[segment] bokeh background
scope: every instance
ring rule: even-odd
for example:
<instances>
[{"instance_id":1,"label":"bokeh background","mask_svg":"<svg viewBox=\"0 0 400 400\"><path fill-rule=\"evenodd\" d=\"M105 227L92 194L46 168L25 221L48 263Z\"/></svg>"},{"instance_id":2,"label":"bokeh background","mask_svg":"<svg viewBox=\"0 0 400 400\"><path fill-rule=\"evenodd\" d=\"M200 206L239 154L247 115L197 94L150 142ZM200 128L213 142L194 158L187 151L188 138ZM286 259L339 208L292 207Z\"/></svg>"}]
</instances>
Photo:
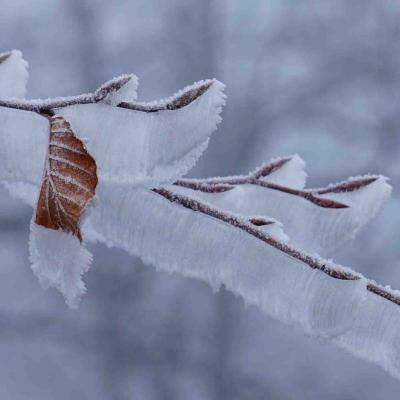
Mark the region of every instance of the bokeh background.
<instances>
[{"instance_id":1,"label":"bokeh background","mask_svg":"<svg viewBox=\"0 0 400 400\"><path fill-rule=\"evenodd\" d=\"M140 78L139 99L149 100L165 96L196 80L213 76L227 84L228 101L223 121L207 152L192 174L198 176L244 173L272 157L298 153L308 162L309 186L319 186L354 175L377 171L390 177L395 191L386 209L344 250L334 255L334 259L384 283L400 289L400 200L400 118L400 2L385 0L308 0L302 1L276 0L178 0L108 1L0 0L0 50L20 48L30 63L29 98L70 95L93 90L104 81L123 72L135 72ZM117 250L93 245L95 263L86 277L88 292L77 312L68 310L58 292L42 290L29 268L27 239L31 210L0 191L0 398L5 400L136 399L152 400L317 399L375 399L399 397L400 383L379 368L269 318L223 289L216 294L203 283L162 273Z\"/></svg>"}]
</instances>

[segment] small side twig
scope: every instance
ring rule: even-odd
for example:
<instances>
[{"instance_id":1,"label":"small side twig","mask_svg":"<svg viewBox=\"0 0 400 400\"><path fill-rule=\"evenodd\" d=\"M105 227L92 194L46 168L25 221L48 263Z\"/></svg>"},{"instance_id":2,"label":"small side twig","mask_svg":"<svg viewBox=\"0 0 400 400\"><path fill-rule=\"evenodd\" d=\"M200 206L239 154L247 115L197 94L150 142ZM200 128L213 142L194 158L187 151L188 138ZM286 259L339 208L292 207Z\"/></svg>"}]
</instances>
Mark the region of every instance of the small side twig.
<instances>
[{"instance_id":1,"label":"small side twig","mask_svg":"<svg viewBox=\"0 0 400 400\"><path fill-rule=\"evenodd\" d=\"M184 89L173 96L162 101L146 103L136 102L122 102L117 106L119 107L136 111L140 111L150 113L169 110L170 111L177 110L187 106L193 102L205 93L213 84L213 80L205 80L197 83Z\"/></svg>"},{"instance_id":2,"label":"small side twig","mask_svg":"<svg viewBox=\"0 0 400 400\"><path fill-rule=\"evenodd\" d=\"M378 176L372 176L364 178L358 178L322 189L318 189L300 190L269 182L260 178L266 178L271 174L284 166L291 158L286 158L266 164L251 174L239 176L200 179L180 179L173 184L197 191L209 193L219 193L229 191L240 185L255 185L269 189L300 197L320 207L326 208L337 209L348 208L348 205L334 200L321 197L319 195L334 193L351 192L357 190L370 184L377 180Z\"/></svg>"}]
</instances>

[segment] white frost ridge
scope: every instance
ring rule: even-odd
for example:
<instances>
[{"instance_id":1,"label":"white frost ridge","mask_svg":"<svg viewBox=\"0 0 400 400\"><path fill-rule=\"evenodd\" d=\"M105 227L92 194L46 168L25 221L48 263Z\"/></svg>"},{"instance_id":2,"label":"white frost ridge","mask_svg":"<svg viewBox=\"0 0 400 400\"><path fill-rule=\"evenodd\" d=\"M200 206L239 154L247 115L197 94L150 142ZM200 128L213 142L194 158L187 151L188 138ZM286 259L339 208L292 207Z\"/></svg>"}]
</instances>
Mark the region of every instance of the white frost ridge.
<instances>
[{"instance_id":1,"label":"white frost ridge","mask_svg":"<svg viewBox=\"0 0 400 400\"><path fill-rule=\"evenodd\" d=\"M25 96L27 80L28 80L28 63L23 59L21 51L14 50L7 53L0 53L0 62L3 58L5 60L0 63L0 98L22 98Z\"/></svg>"},{"instance_id":2,"label":"white frost ridge","mask_svg":"<svg viewBox=\"0 0 400 400\"><path fill-rule=\"evenodd\" d=\"M188 172L194 165L207 146L209 138L221 120L220 114L225 103L224 85L214 79L207 91L187 106L174 110L162 110L155 112L146 112L114 107L104 104L90 104L73 106L56 110L69 121L73 130L81 138L86 140L89 153L96 159L100 176L105 181L120 182L151 187L175 181ZM195 83L194 88L199 85ZM192 89L188 87L185 91Z\"/></svg>"},{"instance_id":3,"label":"white frost ridge","mask_svg":"<svg viewBox=\"0 0 400 400\"><path fill-rule=\"evenodd\" d=\"M32 220L30 230L29 251L30 249L30 260L32 264L32 270L38 278L43 287L56 287L64 296L67 304L72 308L78 307L81 296L87 291L82 280L82 275L89 270L92 259L92 255L80 242L77 238L71 234L58 230L48 229L38 225Z\"/></svg>"},{"instance_id":4,"label":"white frost ridge","mask_svg":"<svg viewBox=\"0 0 400 400\"><path fill-rule=\"evenodd\" d=\"M209 216L170 202L159 195L145 189L129 189L119 184L106 187L100 194L101 206L93 208L85 231L86 235L112 246L124 249L131 254L141 257L144 262L165 271L178 273L205 281L216 289L223 284L231 291L241 296L247 304L255 304L268 315L299 327L309 334L328 339L361 358L374 362L400 379L400 306L366 290L367 280L357 273L358 280L342 280L333 278L328 275L236 228ZM344 272L349 271L326 260L318 259L323 264Z\"/></svg>"}]
</instances>

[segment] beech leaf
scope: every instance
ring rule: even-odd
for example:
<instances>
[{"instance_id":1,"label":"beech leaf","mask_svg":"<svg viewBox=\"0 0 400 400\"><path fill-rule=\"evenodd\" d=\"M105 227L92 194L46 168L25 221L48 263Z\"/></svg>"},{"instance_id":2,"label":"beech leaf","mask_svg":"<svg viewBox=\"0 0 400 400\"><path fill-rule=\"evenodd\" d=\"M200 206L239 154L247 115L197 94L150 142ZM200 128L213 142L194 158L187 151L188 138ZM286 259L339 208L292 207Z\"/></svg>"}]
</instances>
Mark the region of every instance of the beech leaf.
<instances>
[{"instance_id":1,"label":"beech leaf","mask_svg":"<svg viewBox=\"0 0 400 400\"><path fill-rule=\"evenodd\" d=\"M36 210L35 223L49 229L60 230L73 234L82 242L80 226L80 220L88 204L93 199L98 182L96 162L86 149L81 140L76 137L67 120L57 115L49 118L50 128L48 152L46 159L44 174Z\"/></svg>"}]
</instances>

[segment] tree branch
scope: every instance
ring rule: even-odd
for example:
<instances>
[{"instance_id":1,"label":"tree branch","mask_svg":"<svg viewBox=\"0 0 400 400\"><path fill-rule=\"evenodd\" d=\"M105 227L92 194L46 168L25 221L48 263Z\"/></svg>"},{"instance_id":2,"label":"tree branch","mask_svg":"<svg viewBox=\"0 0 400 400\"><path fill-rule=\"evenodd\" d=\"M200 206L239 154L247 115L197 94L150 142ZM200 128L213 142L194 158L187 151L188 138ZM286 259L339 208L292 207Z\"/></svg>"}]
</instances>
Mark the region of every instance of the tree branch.
<instances>
[{"instance_id":1,"label":"tree branch","mask_svg":"<svg viewBox=\"0 0 400 400\"><path fill-rule=\"evenodd\" d=\"M277 184L268 182L261 178L265 178L283 167L292 158L288 157L280 160L265 164L252 173L247 175L200 179L180 179L173 184L198 191L209 193L219 193L231 190L240 185L257 185L266 188L279 191L306 199L319 207L337 209L348 208L348 205L332 200L317 196L332 193L350 192L355 191L376 181L379 177L371 176L351 179L336 185L332 185L321 189L316 189L300 190Z\"/></svg>"},{"instance_id":2,"label":"tree branch","mask_svg":"<svg viewBox=\"0 0 400 400\"><path fill-rule=\"evenodd\" d=\"M175 95L168 98L160 101L147 103L134 102L122 102L117 106L119 107L137 111L147 112L149 113L161 111L172 110L176 110L184 107L188 105L194 101L206 92L210 88L214 81L212 80L204 80L206 81L201 81L193 85L187 87L182 90Z\"/></svg>"},{"instance_id":3,"label":"tree branch","mask_svg":"<svg viewBox=\"0 0 400 400\"><path fill-rule=\"evenodd\" d=\"M159 188L152 190L170 201L181 205L196 212L200 212L214 218L229 224L234 227L242 230L254 237L296 259L304 263L313 269L317 269L335 279L344 280L358 280L362 279L362 275L358 274L350 269L346 268L327 266L323 259L318 258L302 252L294 247L276 239L257 228L257 223L249 222L221 209L209 205L197 199L180 194L175 193L170 190ZM371 292L400 306L400 295L394 291L383 287L372 281L368 281L366 289Z\"/></svg>"},{"instance_id":4,"label":"tree branch","mask_svg":"<svg viewBox=\"0 0 400 400\"><path fill-rule=\"evenodd\" d=\"M15 109L29 111L41 114L52 114L54 109L80 104L87 104L96 103L102 101L110 94L122 88L132 77L128 75L123 75L105 83L93 93L77 95L77 96L62 97L53 99L41 100L26 100L4 99L0 99L0 107L12 108Z\"/></svg>"},{"instance_id":5,"label":"tree branch","mask_svg":"<svg viewBox=\"0 0 400 400\"><path fill-rule=\"evenodd\" d=\"M43 100L26 100L4 99L0 100L0 107L10 108L38 113L48 115L53 115L55 109L80 104L90 104L97 103L103 100L110 94L122 88L132 77L128 75L124 75L104 83L93 93L83 94L75 96L65 97ZM189 105L205 93L213 84L215 80L206 80L187 87L171 97L161 101L144 103L140 102L121 102L115 106L125 109L150 113L162 111L171 111L180 109ZM4 53L4 60L0 57L0 63L9 57L10 53Z\"/></svg>"}]
</instances>

